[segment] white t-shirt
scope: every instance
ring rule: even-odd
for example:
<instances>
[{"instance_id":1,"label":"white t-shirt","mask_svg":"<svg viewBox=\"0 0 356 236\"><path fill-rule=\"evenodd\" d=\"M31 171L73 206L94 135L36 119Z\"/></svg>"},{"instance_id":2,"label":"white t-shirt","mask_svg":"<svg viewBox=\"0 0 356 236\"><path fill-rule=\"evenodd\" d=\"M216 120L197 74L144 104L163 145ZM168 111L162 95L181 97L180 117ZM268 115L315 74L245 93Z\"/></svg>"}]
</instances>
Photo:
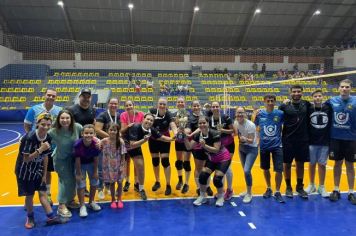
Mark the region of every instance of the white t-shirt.
<instances>
[{"instance_id":1,"label":"white t-shirt","mask_svg":"<svg viewBox=\"0 0 356 236\"><path fill-rule=\"evenodd\" d=\"M239 137L241 136L248 137L249 134L254 134L254 138L253 143L246 143L242 145L244 145L253 146L251 147L256 147L258 146L257 142L256 127L254 123L252 121L245 119L245 121L242 125L235 120L234 124L234 128L238 131L238 135Z\"/></svg>"}]
</instances>

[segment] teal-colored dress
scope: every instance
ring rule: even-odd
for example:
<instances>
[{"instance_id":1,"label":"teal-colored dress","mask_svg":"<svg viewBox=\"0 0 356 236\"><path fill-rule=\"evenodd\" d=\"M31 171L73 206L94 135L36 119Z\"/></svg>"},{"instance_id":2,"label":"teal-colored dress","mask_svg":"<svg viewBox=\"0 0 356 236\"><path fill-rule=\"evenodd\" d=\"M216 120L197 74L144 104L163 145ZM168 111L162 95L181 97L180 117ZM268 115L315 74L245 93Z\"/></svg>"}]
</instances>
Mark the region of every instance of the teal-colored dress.
<instances>
[{"instance_id":1,"label":"teal-colored dress","mask_svg":"<svg viewBox=\"0 0 356 236\"><path fill-rule=\"evenodd\" d=\"M53 153L53 158L54 168L58 175L59 182L58 193L58 200L60 204L70 203L75 198L76 194L76 183L74 171L75 169L73 154L73 144L79 137L83 127L79 124L75 122L73 132L68 131L70 130L58 129L53 128L48 132L52 138L52 143L56 144L56 147Z\"/></svg>"}]
</instances>

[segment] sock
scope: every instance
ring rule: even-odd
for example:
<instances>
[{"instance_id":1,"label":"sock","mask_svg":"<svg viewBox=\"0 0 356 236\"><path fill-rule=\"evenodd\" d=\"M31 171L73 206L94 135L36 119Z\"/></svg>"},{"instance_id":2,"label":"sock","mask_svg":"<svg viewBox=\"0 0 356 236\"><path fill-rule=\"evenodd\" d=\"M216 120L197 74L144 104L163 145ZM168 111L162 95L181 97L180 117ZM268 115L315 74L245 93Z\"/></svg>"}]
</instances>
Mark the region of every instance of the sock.
<instances>
[{"instance_id":1,"label":"sock","mask_svg":"<svg viewBox=\"0 0 356 236\"><path fill-rule=\"evenodd\" d=\"M47 214L46 214L49 219L50 217L50 219L54 217L54 212L53 211L51 212Z\"/></svg>"},{"instance_id":2,"label":"sock","mask_svg":"<svg viewBox=\"0 0 356 236\"><path fill-rule=\"evenodd\" d=\"M297 186L299 187L303 187L303 178L297 178Z\"/></svg>"},{"instance_id":3,"label":"sock","mask_svg":"<svg viewBox=\"0 0 356 236\"><path fill-rule=\"evenodd\" d=\"M47 195L51 195L51 184L47 184L46 186L47 190L46 191Z\"/></svg>"},{"instance_id":4,"label":"sock","mask_svg":"<svg viewBox=\"0 0 356 236\"><path fill-rule=\"evenodd\" d=\"M179 182L183 182L183 180L182 176L178 176L179 180Z\"/></svg>"},{"instance_id":5,"label":"sock","mask_svg":"<svg viewBox=\"0 0 356 236\"><path fill-rule=\"evenodd\" d=\"M347 193L351 194L352 193L353 195L354 191L353 189L349 189L349 192Z\"/></svg>"},{"instance_id":6,"label":"sock","mask_svg":"<svg viewBox=\"0 0 356 236\"><path fill-rule=\"evenodd\" d=\"M339 192L340 190L339 191L339 186L334 186L334 190Z\"/></svg>"},{"instance_id":7,"label":"sock","mask_svg":"<svg viewBox=\"0 0 356 236\"><path fill-rule=\"evenodd\" d=\"M291 188L291 180L289 179L285 179L286 185L288 188Z\"/></svg>"},{"instance_id":8,"label":"sock","mask_svg":"<svg viewBox=\"0 0 356 236\"><path fill-rule=\"evenodd\" d=\"M144 185L139 185L139 191L145 190L144 189Z\"/></svg>"},{"instance_id":9,"label":"sock","mask_svg":"<svg viewBox=\"0 0 356 236\"><path fill-rule=\"evenodd\" d=\"M32 213L27 213L27 217L32 218L34 218L34 212L30 212Z\"/></svg>"}]
</instances>

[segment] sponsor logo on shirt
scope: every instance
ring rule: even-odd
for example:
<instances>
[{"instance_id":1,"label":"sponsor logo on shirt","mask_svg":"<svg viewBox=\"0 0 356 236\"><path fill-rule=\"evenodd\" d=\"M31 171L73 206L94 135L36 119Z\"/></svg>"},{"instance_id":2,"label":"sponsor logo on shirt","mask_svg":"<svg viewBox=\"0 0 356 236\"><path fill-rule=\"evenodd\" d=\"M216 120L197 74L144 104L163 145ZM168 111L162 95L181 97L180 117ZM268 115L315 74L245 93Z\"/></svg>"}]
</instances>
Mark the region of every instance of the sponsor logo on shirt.
<instances>
[{"instance_id":1,"label":"sponsor logo on shirt","mask_svg":"<svg viewBox=\"0 0 356 236\"><path fill-rule=\"evenodd\" d=\"M278 122L279 121L279 117L277 116L276 115L273 119L274 122Z\"/></svg>"},{"instance_id":2,"label":"sponsor logo on shirt","mask_svg":"<svg viewBox=\"0 0 356 236\"><path fill-rule=\"evenodd\" d=\"M353 108L352 104L348 104L347 108L350 110L354 109Z\"/></svg>"},{"instance_id":3,"label":"sponsor logo on shirt","mask_svg":"<svg viewBox=\"0 0 356 236\"><path fill-rule=\"evenodd\" d=\"M326 127L329 121L328 116L325 112L315 111L310 116L310 123L314 128L318 129L322 129Z\"/></svg>"},{"instance_id":4,"label":"sponsor logo on shirt","mask_svg":"<svg viewBox=\"0 0 356 236\"><path fill-rule=\"evenodd\" d=\"M334 124L334 127L344 129L350 129L350 125L345 125L349 120L349 113L339 112L334 112L334 116L336 124Z\"/></svg>"},{"instance_id":5,"label":"sponsor logo on shirt","mask_svg":"<svg viewBox=\"0 0 356 236\"><path fill-rule=\"evenodd\" d=\"M267 136L272 137L276 136L277 126L275 125L267 125L269 126L264 126L264 132L266 135Z\"/></svg>"}]
</instances>

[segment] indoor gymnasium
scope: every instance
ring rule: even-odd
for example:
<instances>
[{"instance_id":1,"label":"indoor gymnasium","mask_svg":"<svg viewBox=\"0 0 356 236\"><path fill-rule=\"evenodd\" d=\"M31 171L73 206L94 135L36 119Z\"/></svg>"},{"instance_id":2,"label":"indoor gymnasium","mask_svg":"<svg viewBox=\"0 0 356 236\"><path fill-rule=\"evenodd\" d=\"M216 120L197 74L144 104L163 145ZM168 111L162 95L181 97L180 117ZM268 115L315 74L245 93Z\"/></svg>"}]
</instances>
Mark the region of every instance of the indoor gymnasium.
<instances>
[{"instance_id":1,"label":"indoor gymnasium","mask_svg":"<svg viewBox=\"0 0 356 236\"><path fill-rule=\"evenodd\" d=\"M354 192L356 149L356 0L350 0L35 0L0 0L0 227L1 235L224 235L356 235L356 196Z\"/></svg>"}]
</instances>

